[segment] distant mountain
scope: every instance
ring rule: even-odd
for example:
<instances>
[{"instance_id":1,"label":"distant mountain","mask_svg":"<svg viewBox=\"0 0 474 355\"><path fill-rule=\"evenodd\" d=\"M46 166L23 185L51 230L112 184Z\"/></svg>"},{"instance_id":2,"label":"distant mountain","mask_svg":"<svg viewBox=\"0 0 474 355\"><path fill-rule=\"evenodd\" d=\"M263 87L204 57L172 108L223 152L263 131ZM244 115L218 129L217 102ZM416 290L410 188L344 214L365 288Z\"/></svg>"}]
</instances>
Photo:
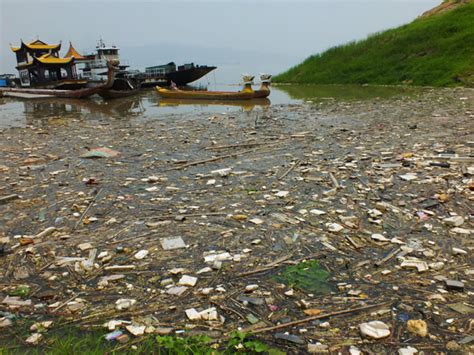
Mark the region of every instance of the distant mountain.
<instances>
[{"instance_id":1,"label":"distant mountain","mask_svg":"<svg viewBox=\"0 0 474 355\"><path fill-rule=\"evenodd\" d=\"M305 61L274 78L276 82L300 83L337 84L407 84L437 86L474 86L474 0L450 0L427 12L411 23L406 25L369 36L367 39L332 48L320 54L309 57Z\"/></svg>"}]
</instances>

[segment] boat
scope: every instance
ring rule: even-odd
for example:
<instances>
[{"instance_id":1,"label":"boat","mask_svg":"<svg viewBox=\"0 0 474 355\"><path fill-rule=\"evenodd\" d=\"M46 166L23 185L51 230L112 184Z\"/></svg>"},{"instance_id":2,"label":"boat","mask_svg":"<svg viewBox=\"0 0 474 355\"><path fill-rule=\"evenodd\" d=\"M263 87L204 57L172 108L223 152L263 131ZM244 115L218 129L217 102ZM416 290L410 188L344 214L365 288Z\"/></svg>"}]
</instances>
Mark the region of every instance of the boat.
<instances>
[{"instance_id":1,"label":"boat","mask_svg":"<svg viewBox=\"0 0 474 355\"><path fill-rule=\"evenodd\" d=\"M138 70L129 70L129 65L120 62L119 53L120 48L114 45L108 47L101 38L96 45L96 52L88 55L82 55L77 52L71 44L66 57L74 57L76 61L78 76L86 79L95 81L100 80L100 76L104 74L106 70L106 60L115 60L119 62L117 73L139 82L141 88L155 87L157 85L169 85L173 82L180 86L184 86L201 78L216 68L215 66L197 65L190 63L178 66L173 62L163 65L158 65L145 68L145 73Z\"/></svg>"},{"instance_id":2,"label":"boat","mask_svg":"<svg viewBox=\"0 0 474 355\"><path fill-rule=\"evenodd\" d=\"M129 78L125 77L116 77L113 84L111 88L102 90L98 93L102 98L107 99L111 99L128 97L137 94L140 90L141 87L139 82L135 80Z\"/></svg>"},{"instance_id":3,"label":"boat","mask_svg":"<svg viewBox=\"0 0 474 355\"><path fill-rule=\"evenodd\" d=\"M98 40L96 48L96 52L91 54L85 55L80 54L74 47L71 42L67 53L65 57L73 57L76 62L78 77L85 78L91 82L103 82L103 76L107 74L107 63L111 62L115 63L115 78L112 87L100 91L98 94L105 99L121 98L131 96L139 92L140 87L140 83L136 80L128 77L128 65L120 63L119 54L119 48L113 45L108 47L101 38Z\"/></svg>"},{"instance_id":4,"label":"boat","mask_svg":"<svg viewBox=\"0 0 474 355\"><path fill-rule=\"evenodd\" d=\"M250 100L256 98L255 92L252 87L254 77L249 75L244 75L243 78L244 86L242 90L237 92L223 91L212 91L190 90L181 90L176 87L169 89L158 86L155 88L161 97L169 99L183 99L206 100Z\"/></svg>"},{"instance_id":5,"label":"boat","mask_svg":"<svg viewBox=\"0 0 474 355\"><path fill-rule=\"evenodd\" d=\"M89 97L93 95L101 93L104 90L111 88L114 82L114 63L108 62L107 82L94 86L72 90L29 88L22 87L18 88L14 87L0 88L0 96L8 97L27 98L47 98L51 97L79 99Z\"/></svg>"},{"instance_id":6,"label":"boat","mask_svg":"<svg viewBox=\"0 0 474 355\"><path fill-rule=\"evenodd\" d=\"M184 86L201 78L218 67L213 66L201 65L196 65L193 63L185 64L177 67L173 61L164 65L159 65L145 68L145 72L138 72L133 74L133 76L140 80L142 87L154 87L158 85L163 85L168 86L172 82L179 86Z\"/></svg>"},{"instance_id":7,"label":"boat","mask_svg":"<svg viewBox=\"0 0 474 355\"><path fill-rule=\"evenodd\" d=\"M178 66L178 69L170 72L166 74L166 78L169 83L174 82L176 85L181 86L186 85L195 81L206 75L210 72L216 69L218 67L212 66L198 65L194 65L194 62L189 64L185 64L181 66Z\"/></svg>"},{"instance_id":8,"label":"boat","mask_svg":"<svg viewBox=\"0 0 474 355\"><path fill-rule=\"evenodd\" d=\"M78 77L76 70L75 57L67 57L61 58L59 54L61 47L61 42L58 44L48 44L38 39L29 43L21 42L20 46L16 47L11 47L12 52L15 54L17 62L16 68L19 74L19 85L24 88L53 89L65 90L70 89L74 90L83 88L87 86L88 81Z\"/></svg>"},{"instance_id":9,"label":"boat","mask_svg":"<svg viewBox=\"0 0 474 355\"><path fill-rule=\"evenodd\" d=\"M78 77L86 79L93 82L101 82L103 77L107 72L107 62L113 61L112 62L116 63L116 78L117 78L128 73L128 65L121 62L119 55L120 48L114 45L109 46L101 39L98 40L95 53L85 54L83 55L78 52L70 42L70 45L66 57L74 57L75 59L77 69Z\"/></svg>"},{"instance_id":10,"label":"boat","mask_svg":"<svg viewBox=\"0 0 474 355\"><path fill-rule=\"evenodd\" d=\"M271 79L272 75L268 74L260 74L260 78L261 84L260 88L257 90L255 90L255 97L258 98L267 98L270 94L270 89Z\"/></svg>"},{"instance_id":11,"label":"boat","mask_svg":"<svg viewBox=\"0 0 474 355\"><path fill-rule=\"evenodd\" d=\"M17 84L15 81L15 75L11 74L0 74L0 87L13 87L17 85Z\"/></svg>"},{"instance_id":12,"label":"boat","mask_svg":"<svg viewBox=\"0 0 474 355\"><path fill-rule=\"evenodd\" d=\"M206 100L249 100L254 98L254 92L236 92L214 91L198 91L176 90L168 89L157 86L156 88L160 96L164 98L171 99L183 99Z\"/></svg>"}]
</instances>

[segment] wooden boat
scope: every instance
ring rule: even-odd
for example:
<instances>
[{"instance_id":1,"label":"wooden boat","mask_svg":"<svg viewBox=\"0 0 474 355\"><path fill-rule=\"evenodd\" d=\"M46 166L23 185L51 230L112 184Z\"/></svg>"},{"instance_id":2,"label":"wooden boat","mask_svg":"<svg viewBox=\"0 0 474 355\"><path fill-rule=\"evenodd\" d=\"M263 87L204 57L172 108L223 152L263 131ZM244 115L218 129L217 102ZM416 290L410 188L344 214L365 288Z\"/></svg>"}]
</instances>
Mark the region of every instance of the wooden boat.
<instances>
[{"instance_id":1,"label":"wooden boat","mask_svg":"<svg viewBox=\"0 0 474 355\"><path fill-rule=\"evenodd\" d=\"M271 79L272 75L268 74L260 74L261 87L257 90L255 90L255 97L258 98L267 98L270 94L270 89Z\"/></svg>"},{"instance_id":2,"label":"wooden boat","mask_svg":"<svg viewBox=\"0 0 474 355\"><path fill-rule=\"evenodd\" d=\"M236 92L214 91L196 91L174 90L156 87L159 95L164 98L171 99L182 99L205 100L249 100L254 98L254 92Z\"/></svg>"},{"instance_id":3,"label":"wooden boat","mask_svg":"<svg viewBox=\"0 0 474 355\"><path fill-rule=\"evenodd\" d=\"M157 86L156 88L160 96L164 98L171 99L181 99L204 100L250 100L256 98L255 93L251 86L253 82L253 76L246 75L243 79L244 79L244 86L242 90L237 92L221 91L198 91L192 90L189 91L185 90L181 90L177 88L172 89L168 89Z\"/></svg>"},{"instance_id":4,"label":"wooden boat","mask_svg":"<svg viewBox=\"0 0 474 355\"><path fill-rule=\"evenodd\" d=\"M121 98L128 97L134 95L138 93L140 89L140 83L136 80L129 78L123 77L115 78L113 85L110 89L105 89L98 93L102 98L107 99Z\"/></svg>"},{"instance_id":5,"label":"wooden boat","mask_svg":"<svg viewBox=\"0 0 474 355\"><path fill-rule=\"evenodd\" d=\"M0 88L0 96L23 98L46 98L50 97L79 99L92 96L112 87L114 80L114 72L115 74L114 63L109 62L108 65L107 81L103 84L92 87L82 88L83 89L69 90L45 89L23 88Z\"/></svg>"}]
</instances>

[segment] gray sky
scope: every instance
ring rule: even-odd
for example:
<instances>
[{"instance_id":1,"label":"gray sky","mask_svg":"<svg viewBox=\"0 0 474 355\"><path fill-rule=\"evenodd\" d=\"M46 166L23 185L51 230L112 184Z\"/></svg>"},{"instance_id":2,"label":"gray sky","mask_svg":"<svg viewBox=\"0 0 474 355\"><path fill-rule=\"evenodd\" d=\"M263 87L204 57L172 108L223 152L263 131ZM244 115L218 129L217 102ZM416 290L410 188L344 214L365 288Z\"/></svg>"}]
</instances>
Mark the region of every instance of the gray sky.
<instances>
[{"instance_id":1,"label":"gray sky","mask_svg":"<svg viewBox=\"0 0 474 355\"><path fill-rule=\"evenodd\" d=\"M173 60L178 63L194 61L199 64L213 64L219 67L215 75L223 82L237 82L239 73L246 72L258 73L262 71L276 73L298 63L310 55L336 45L363 38L369 34L409 22L425 11L439 4L442 0L352 0L310 1L230 0L210 1L198 0L150 1L74 0L48 1L0 0L0 73L15 72L15 58L8 44L18 45L21 39L27 42L38 37L44 41L54 43L63 41L62 55L66 51L70 39L80 52L92 52L98 38L102 37L107 44L114 44L121 48L121 58L136 68L165 63Z\"/></svg>"}]
</instances>

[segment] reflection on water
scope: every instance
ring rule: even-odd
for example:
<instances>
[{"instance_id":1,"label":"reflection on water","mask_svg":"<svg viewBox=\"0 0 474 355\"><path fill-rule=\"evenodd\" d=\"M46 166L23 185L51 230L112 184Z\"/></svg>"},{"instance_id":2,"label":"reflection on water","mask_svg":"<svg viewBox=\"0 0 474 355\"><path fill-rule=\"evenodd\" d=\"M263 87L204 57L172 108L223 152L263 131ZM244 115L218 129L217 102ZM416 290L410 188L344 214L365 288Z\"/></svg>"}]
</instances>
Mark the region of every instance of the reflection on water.
<instances>
[{"instance_id":1,"label":"reflection on water","mask_svg":"<svg viewBox=\"0 0 474 355\"><path fill-rule=\"evenodd\" d=\"M154 89L141 92L134 96L106 101L94 98L83 100L48 98L23 100L11 98L0 98L0 128L13 127L22 127L26 125L47 125L52 120L67 122L67 118L76 119L86 119L90 120L112 118L125 119L138 117L145 120L154 119L168 115L203 112L216 113L225 113L239 111L250 112L254 110L263 110L269 107L272 102L268 99L233 101L181 100L165 100L160 98ZM278 102L282 103L292 101L285 93L275 94Z\"/></svg>"},{"instance_id":2,"label":"reflection on water","mask_svg":"<svg viewBox=\"0 0 474 355\"><path fill-rule=\"evenodd\" d=\"M60 100L52 98L48 99L27 100L23 101L24 109L24 113L27 118L34 118L38 119L42 118L61 117L63 118L93 115L116 117L127 117L141 115L145 110L139 97L129 97L111 102L92 100Z\"/></svg>"},{"instance_id":3,"label":"reflection on water","mask_svg":"<svg viewBox=\"0 0 474 355\"><path fill-rule=\"evenodd\" d=\"M262 99L246 100L241 101L229 100L203 100L181 99L162 99L158 100L158 105L161 107L180 107L184 105L190 105L192 106L199 105L203 107L217 106L238 107L242 108L245 111L251 111L257 106L264 108L268 108L272 102L266 98L260 98Z\"/></svg>"},{"instance_id":4,"label":"reflection on water","mask_svg":"<svg viewBox=\"0 0 474 355\"><path fill-rule=\"evenodd\" d=\"M21 100L10 98L0 98L0 128L11 127L23 127L27 125L47 125L51 119L56 120L60 119L66 123L70 119L85 119L89 120L114 118L119 119L139 118L145 120L159 119L161 117L169 115L180 115L200 113L217 113L224 114L238 111L243 112L262 111L267 109L270 105L299 103L303 100L319 102L329 99L340 100L358 100L390 97L414 94L424 89L408 87L363 86L351 85L282 85L272 89L270 99L231 101L181 100L161 99L154 89L141 92L134 96L106 101L99 99L76 100L70 99L53 99L55 98ZM220 86L218 87L210 87L209 90L218 90L239 91L237 86L228 87Z\"/></svg>"},{"instance_id":5,"label":"reflection on water","mask_svg":"<svg viewBox=\"0 0 474 355\"><path fill-rule=\"evenodd\" d=\"M287 93L293 99L311 100L318 101L324 99L347 100L361 100L377 98L386 98L411 95L421 92L422 88L396 86L344 85L282 85L277 87L278 89Z\"/></svg>"}]
</instances>

